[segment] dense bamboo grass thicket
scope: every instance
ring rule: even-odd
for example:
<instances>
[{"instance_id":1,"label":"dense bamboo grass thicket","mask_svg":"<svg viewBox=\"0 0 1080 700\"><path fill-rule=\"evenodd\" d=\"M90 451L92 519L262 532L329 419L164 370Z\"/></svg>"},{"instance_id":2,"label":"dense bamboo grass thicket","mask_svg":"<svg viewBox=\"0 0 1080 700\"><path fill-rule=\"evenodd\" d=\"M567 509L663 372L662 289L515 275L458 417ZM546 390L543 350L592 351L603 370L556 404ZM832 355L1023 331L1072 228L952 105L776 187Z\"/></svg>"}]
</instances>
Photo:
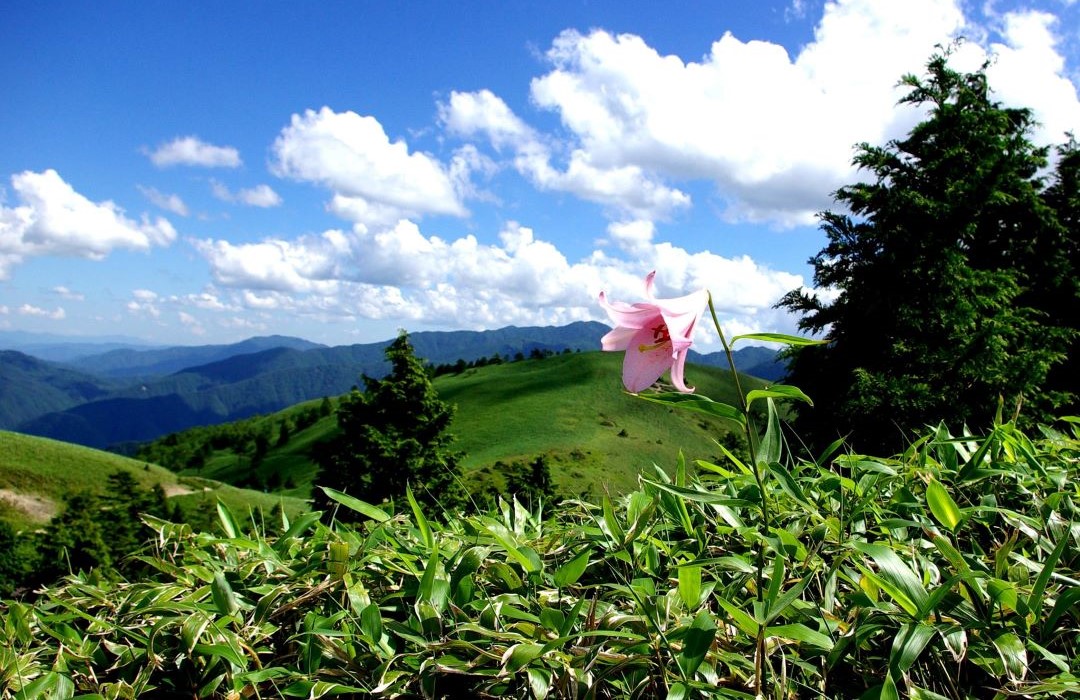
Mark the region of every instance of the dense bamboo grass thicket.
<instances>
[{"instance_id":1,"label":"dense bamboo grass thicket","mask_svg":"<svg viewBox=\"0 0 1080 700\"><path fill-rule=\"evenodd\" d=\"M737 459L725 464L678 465L674 479L658 469L623 499L567 503L546 512L507 502L491 512L440 522L409 498L397 514L331 492L335 505L363 516L357 525L324 524L314 512L285 523L284 533L273 538L221 508L219 534L148 518L156 540L143 559L156 573L146 580L116 583L75 575L48 589L33 603L7 602L0 609L0 698L211 698L364 696L613 698L618 697L1067 697L1080 691L1080 520L1077 516L1080 421L1073 419L1025 436L1010 422L998 422L987 435L954 437L939 426L892 460L838 453L811 460L774 462L760 479ZM761 529L761 504L769 508L769 528Z\"/></svg>"}]
</instances>

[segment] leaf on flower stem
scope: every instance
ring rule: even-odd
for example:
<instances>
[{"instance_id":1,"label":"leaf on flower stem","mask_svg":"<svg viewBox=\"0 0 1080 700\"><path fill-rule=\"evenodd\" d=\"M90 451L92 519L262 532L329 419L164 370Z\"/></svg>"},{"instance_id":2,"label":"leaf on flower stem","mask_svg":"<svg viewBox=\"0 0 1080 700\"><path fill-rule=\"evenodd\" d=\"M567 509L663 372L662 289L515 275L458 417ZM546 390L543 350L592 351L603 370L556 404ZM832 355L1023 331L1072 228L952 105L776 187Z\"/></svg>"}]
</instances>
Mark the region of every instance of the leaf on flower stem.
<instances>
[{"instance_id":1,"label":"leaf on flower stem","mask_svg":"<svg viewBox=\"0 0 1080 700\"><path fill-rule=\"evenodd\" d=\"M767 465L771 463L780 461L782 449L782 437L778 414L773 399L767 397L768 415L768 422L765 434L761 439L757 452L755 463Z\"/></svg>"},{"instance_id":2,"label":"leaf on flower stem","mask_svg":"<svg viewBox=\"0 0 1080 700\"><path fill-rule=\"evenodd\" d=\"M733 421L741 426L745 424L745 414L737 408L728 404L714 401L705 396L675 392L653 394L637 394L639 398L649 401L694 411L715 417Z\"/></svg>"},{"instance_id":3,"label":"leaf on flower stem","mask_svg":"<svg viewBox=\"0 0 1080 700\"><path fill-rule=\"evenodd\" d=\"M791 346L798 346L821 345L831 342L827 339L816 340L809 338L785 334L773 333L754 333L735 336L730 341L733 345L736 341L743 340L751 340L780 343Z\"/></svg>"},{"instance_id":4,"label":"leaf on flower stem","mask_svg":"<svg viewBox=\"0 0 1080 700\"><path fill-rule=\"evenodd\" d=\"M746 398L746 405L748 410L753 401L763 398L768 398L791 399L803 401L812 406L813 403L809 396L796 387L787 385L773 385L763 389L753 390L747 393Z\"/></svg>"}]
</instances>

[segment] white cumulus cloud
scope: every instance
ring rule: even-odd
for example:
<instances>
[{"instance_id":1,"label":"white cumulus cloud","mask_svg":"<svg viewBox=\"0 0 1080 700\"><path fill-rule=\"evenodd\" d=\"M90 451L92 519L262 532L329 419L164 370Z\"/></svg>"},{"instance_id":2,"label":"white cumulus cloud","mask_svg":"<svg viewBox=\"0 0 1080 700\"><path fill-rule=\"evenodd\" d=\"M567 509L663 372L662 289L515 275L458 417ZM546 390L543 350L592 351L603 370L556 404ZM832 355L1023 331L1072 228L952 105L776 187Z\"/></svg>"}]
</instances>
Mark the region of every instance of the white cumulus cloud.
<instances>
[{"instance_id":1,"label":"white cumulus cloud","mask_svg":"<svg viewBox=\"0 0 1080 700\"><path fill-rule=\"evenodd\" d=\"M153 204L158 207L184 217L189 216L189 209L180 196L176 194L166 194L152 187L140 186L136 186L142 194Z\"/></svg>"},{"instance_id":2,"label":"white cumulus cloud","mask_svg":"<svg viewBox=\"0 0 1080 700\"><path fill-rule=\"evenodd\" d=\"M73 291L65 286L57 286L52 288L53 293L65 299L75 301L84 301L85 297L83 294Z\"/></svg>"},{"instance_id":3,"label":"white cumulus cloud","mask_svg":"<svg viewBox=\"0 0 1080 700\"><path fill-rule=\"evenodd\" d=\"M987 4L990 23L983 27L967 17L961 0L913 0L904 3L869 0L826 1L812 40L792 55L782 45L723 34L697 61L661 53L637 35L568 30L557 36L546 56L550 69L530 82L532 105L559 116L565 133L539 133L490 90L453 94L440 108L440 120L448 132L464 139L484 137L498 154L509 151L514 167L541 189L564 191L603 205L614 221L661 219L692 204L683 183L699 181L711 183L728 221L769 222L782 227L815 224L814 213L832 205L831 192L859 177L851 163L856 142L882 143L905 134L921 117L912 107L896 105L907 90L896 85L903 74L920 73L931 55L959 38L968 37L955 56L959 68L972 71L990 58L987 74L996 99L1013 106L1030 106L1042 125L1035 137L1045 143L1061 143L1067 130L1080 132L1080 101L1067 73L1057 31L1067 31L1051 13L1023 10L995 16ZM804 13L806 5L795 3L794 14Z\"/></svg>"},{"instance_id":4,"label":"white cumulus cloud","mask_svg":"<svg viewBox=\"0 0 1080 700\"><path fill-rule=\"evenodd\" d=\"M93 202L77 192L52 169L38 173L27 171L11 176L12 188L21 204L11 207L0 206L0 279L7 279L14 267L28 257L50 255L77 257L99 260L115 249L120 248L146 251L152 247L169 245L176 237L176 231L166 219L143 216L139 222L125 216L124 210L111 201Z\"/></svg>"},{"instance_id":5,"label":"white cumulus cloud","mask_svg":"<svg viewBox=\"0 0 1080 700\"><path fill-rule=\"evenodd\" d=\"M609 234L629 256L625 259L610 257L598 250L574 263L551 242L538 238L532 229L511 222L498 234L498 244L484 244L471 235L451 240L425 234L415 222L402 220L392 226L374 230L361 224L349 231L333 230L292 240L272 239L239 245L219 240L195 241L194 246L207 261L216 284L239 291L239 302L252 311L274 310L309 316L387 320L395 319L434 326L484 328L506 325L546 325L605 318L595 299L601 289L630 300L640 299L644 274L652 269L662 270L661 290L674 294L704 286L710 289L727 322L792 333L792 319L770 308L786 292L805 283L800 276L769 269L744 256L728 258L705 251L691 252L667 242L654 243L652 223L635 221L611 225Z\"/></svg>"},{"instance_id":6,"label":"white cumulus cloud","mask_svg":"<svg viewBox=\"0 0 1080 700\"><path fill-rule=\"evenodd\" d=\"M21 315L45 318L52 320L64 320L66 317L66 312L61 306L52 311L28 304L24 304L17 309L17 313Z\"/></svg>"},{"instance_id":7,"label":"white cumulus cloud","mask_svg":"<svg viewBox=\"0 0 1080 700\"><path fill-rule=\"evenodd\" d=\"M267 184L262 184L249 188L242 188L234 192L222 183L216 180L211 180L211 186L213 195L222 201L238 203L261 208L270 208L282 205L282 197Z\"/></svg>"},{"instance_id":8,"label":"white cumulus cloud","mask_svg":"<svg viewBox=\"0 0 1080 700\"><path fill-rule=\"evenodd\" d=\"M310 110L292 116L290 125L283 130L273 145L274 171L281 176L320 184L334 192L334 209L364 223L391 223L399 219L433 214L464 216L467 212L447 168L434 157L422 152L411 152L403 140L391 141L377 119L349 111L337 113L326 106L317 112Z\"/></svg>"},{"instance_id":9,"label":"white cumulus cloud","mask_svg":"<svg viewBox=\"0 0 1080 700\"><path fill-rule=\"evenodd\" d=\"M513 164L517 171L529 178L538 189L566 192L602 205L618 215L664 219L674 211L691 205L690 197L683 192L665 185L636 164L597 163L593 153L579 148L558 164L551 144L514 114L501 98L486 90L471 93L453 92L448 102L440 106L440 119L451 133L467 137L485 135L497 149L512 148L514 152Z\"/></svg>"},{"instance_id":10,"label":"white cumulus cloud","mask_svg":"<svg viewBox=\"0 0 1080 700\"><path fill-rule=\"evenodd\" d=\"M238 150L230 146L220 146L207 143L195 136L178 137L171 141L160 145L156 149L147 152L148 157L157 167L169 167L178 165L214 168L238 168L242 163Z\"/></svg>"}]
</instances>

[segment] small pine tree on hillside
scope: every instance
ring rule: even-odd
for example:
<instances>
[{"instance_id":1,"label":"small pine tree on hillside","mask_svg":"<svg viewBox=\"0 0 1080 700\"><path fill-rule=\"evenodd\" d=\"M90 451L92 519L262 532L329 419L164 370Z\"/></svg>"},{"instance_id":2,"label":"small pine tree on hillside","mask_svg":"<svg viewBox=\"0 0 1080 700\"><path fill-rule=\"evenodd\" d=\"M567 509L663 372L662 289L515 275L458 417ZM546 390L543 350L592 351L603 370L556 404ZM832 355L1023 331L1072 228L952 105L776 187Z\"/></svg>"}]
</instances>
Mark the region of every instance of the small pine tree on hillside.
<instances>
[{"instance_id":1,"label":"small pine tree on hillside","mask_svg":"<svg viewBox=\"0 0 1080 700\"><path fill-rule=\"evenodd\" d=\"M550 467L545 456L540 455L527 465L521 462L514 462L506 471L506 487L508 494L516 498L530 507L534 507L542 501L546 506L550 506L557 501L556 490L552 479Z\"/></svg>"},{"instance_id":2,"label":"small pine tree on hillside","mask_svg":"<svg viewBox=\"0 0 1080 700\"><path fill-rule=\"evenodd\" d=\"M450 449L454 438L446 432L452 417L452 407L439 400L423 362L415 356L405 331L385 350L392 367L389 375L381 381L364 376L365 391L355 389L341 400L337 413L340 433L320 448L315 458L320 467L315 484L329 487L372 503L402 497L408 484L419 501L435 506L435 511L459 508L465 501L456 454ZM316 507L328 511L332 503L317 487L314 494ZM336 513L339 519L352 517L342 508Z\"/></svg>"}]
</instances>

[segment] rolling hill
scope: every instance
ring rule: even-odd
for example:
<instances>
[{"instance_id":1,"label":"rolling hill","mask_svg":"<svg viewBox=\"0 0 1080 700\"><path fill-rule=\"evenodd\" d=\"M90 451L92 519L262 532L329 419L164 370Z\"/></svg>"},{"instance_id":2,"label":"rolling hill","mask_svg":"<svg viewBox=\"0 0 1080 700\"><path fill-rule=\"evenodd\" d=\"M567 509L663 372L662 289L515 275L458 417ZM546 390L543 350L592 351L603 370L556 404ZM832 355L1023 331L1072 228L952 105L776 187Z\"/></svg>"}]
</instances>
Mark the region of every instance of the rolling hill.
<instances>
[{"instance_id":1,"label":"rolling hill","mask_svg":"<svg viewBox=\"0 0 1080 700\"><path fill-rule=\"evenodd\" d=\"M457 408L450 429L463 456L461 462L471 489L503 486L498 462L528 461L543 455L548 461L558 488L563 494L622 492L632 487L638 474L656 464L670 470L682 450L688 460L715 458L720 453L713 440L724 437L730 427L694 413L675 412L624 393L620 383L621 354L593 352L560 355L468 369L459 374L439 376L434 383L440 397ZM298 430L302 414L317 411L319 400L239 423L193 430L156 441L150 453L163 462L183 466L199 453L201 467L185 469L180 473L205 476L230 483L247 483L251 478L250 441L258 434L270 445L256 475L264 483L283 484L283 494L307 498L316 470L310 455L314 446L337 431L334 416L325 416ZM686 375L705 394L719 401L735 402L734 391L728 371L691 364ZM238 451L214 435L240 435L245 448ZM282 424L293 426L286 444L278 444ZM762 381L746 377L746 387L760 386ZM219 439L217 449L202 448Z\"/></svg>"},{"instance_id":2,"label":"rolling hill","mask_svg":"<svg viewBox=\"0 0 1080 700\"><path fill-rule=\"evenodd\" d=\"M242 489L209 480L182 477L162 467L110 453L43 438L4 431L0 431L0 519L19 529L41 526L59 511L66 496L79 492L100 493L107 481L108 474L118 471L128 471L145 489L159 483L173 502L179 502L184 509L194 508L203 503L213 503L219 498L240 515L257 506L268 511L281 502L289 513L295 513L306 508L305 504L297 499Z\"/></svg>"}]
</instances>

